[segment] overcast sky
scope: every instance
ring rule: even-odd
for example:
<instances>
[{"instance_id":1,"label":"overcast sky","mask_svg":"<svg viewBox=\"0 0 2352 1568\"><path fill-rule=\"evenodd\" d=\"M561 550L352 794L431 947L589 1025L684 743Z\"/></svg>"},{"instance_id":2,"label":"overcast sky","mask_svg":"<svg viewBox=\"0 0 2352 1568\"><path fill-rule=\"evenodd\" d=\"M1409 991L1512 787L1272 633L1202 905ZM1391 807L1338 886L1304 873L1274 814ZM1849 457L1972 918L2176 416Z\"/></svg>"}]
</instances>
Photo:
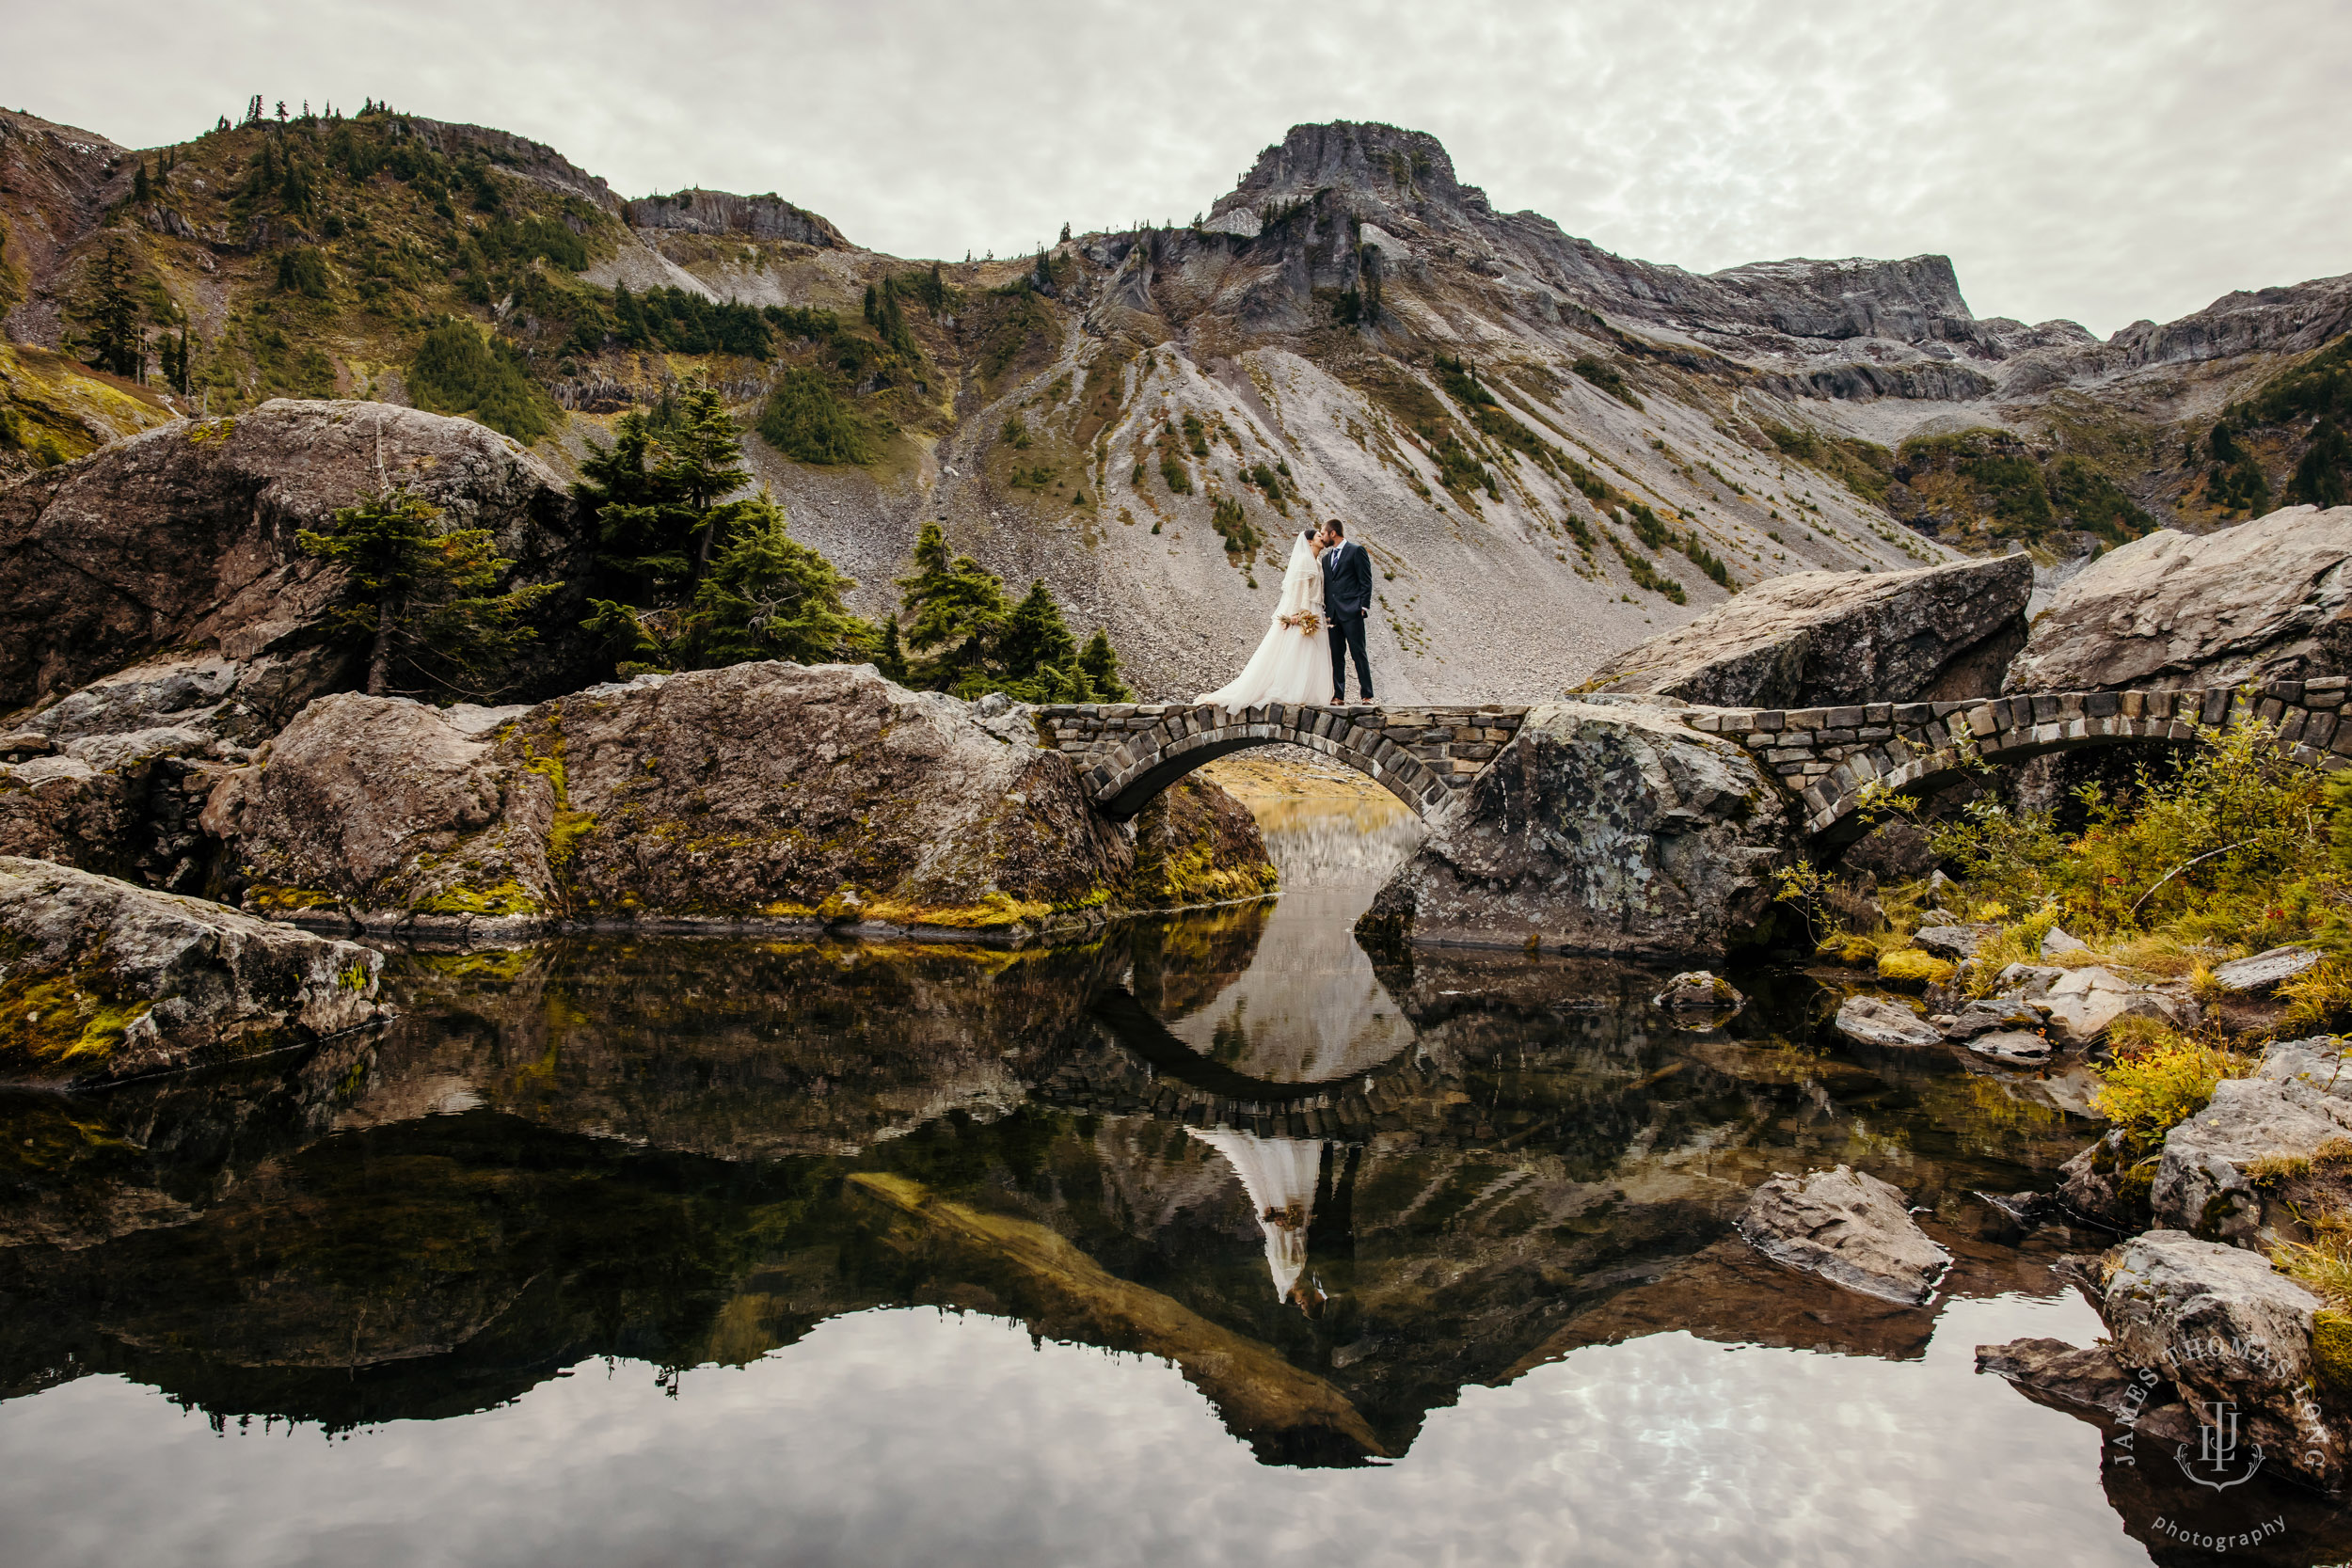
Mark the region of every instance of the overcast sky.
<instances>
[{"instance_id":1,"label":"overcast sky","mask_svg":"<svg viewBox=\"0 0 2352 1568\"><path fill-rule=\"evenodd\" d=\"M856 4L454 0L119 0L100 9L61 0L0 0L0 102L142 147L192 136L253 94L355 106L369 94L426 116L496 125L547 142L630 197L689 185L780 194L833 219L854 242L911 258L1026 249L1071 221L1081 231L1202 212L1293 122L1382 119L1433 133L1500 210L1532 209L1618 253L1705 271L1761 259L1949 253L1978 314L2074 318L2103 335L2141 316L2169 321L2228 293L2352 271L2352 4L2344 0L1621 0L1580 4L1289 0L1279 5L860 0Z\"/></svg>"}]
</instances>

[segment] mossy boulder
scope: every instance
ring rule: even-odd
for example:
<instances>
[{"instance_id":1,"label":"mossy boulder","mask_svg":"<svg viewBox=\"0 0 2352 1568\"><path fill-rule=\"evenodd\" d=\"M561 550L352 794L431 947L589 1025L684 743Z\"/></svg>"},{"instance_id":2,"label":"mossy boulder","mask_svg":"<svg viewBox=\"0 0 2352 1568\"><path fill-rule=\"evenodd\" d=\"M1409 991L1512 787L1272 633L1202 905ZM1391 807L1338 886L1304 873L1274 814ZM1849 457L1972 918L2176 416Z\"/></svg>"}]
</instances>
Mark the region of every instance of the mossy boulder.
<instances>
[{"instance_id":1,"label":"mossy boulder","mask_svg":"<svg viewBox=\"0 0 2352 1568\"><path fill-rule=\"evenodd\" d=\"M356 944L314 936L198 899L153 892L44 861L0 856L0 1081L56 1086L97 1084L246 1057L337 1035L375 1021L384 1011L374 1000L381 956Z\"/></svg>"},{"instance_id":2,"label":"mossy boulder","mask_svg":"<svg viewBox=\"0 0 2352 1568\"><path fill-rule=\"evenodd\" d=\"M487 927L506 932L545 924L560 900L548 855L557 811L555 784L542 771L499 757L486 731L498 713L477 708L438 709L412 701L344 693L314 701L272 742L257 765L227 774L207 803L203 825L230 844L239 873L248 879L245 906L260 914L347 918L371 930L403 926Z\"/></svg>"},{"instance_id":3,"label":"mossy boulder","mask_svg":"<svg viewBox=\"0 0 2352 1568\"><path fill-rule=\"evenodd\" d=\"M1958 971L1955 964L1918 948L1906 948L1879 955L1876 963L1877 974L1882 981L1909 988L1946 983Z\"/></svg>"},{"instance_id":4,"label":"mossy boulder","mask_svg":"<svg viewBox=\"0 0 2352 1568\"><path fill-rule=\"evenodd\" d=\"M888 927L1009 938L1097 921L1119 909L1226 901L1272 890L1263 844L1247 812L1205 780L1180 785L1139 835L1142 850L1093 807L1071 761L1019 726L983 722L967 703L898 687L868 667L760 662L597 687L523 710L438 710L409 702L342 695L312 703L253 766L223 780L204 815L251 881L248 907L293 919L349 919L369 929L458 927L480 933L550 923L624 923L677 929L778 926L876 931Z\"/></svg>"}]
</instances>

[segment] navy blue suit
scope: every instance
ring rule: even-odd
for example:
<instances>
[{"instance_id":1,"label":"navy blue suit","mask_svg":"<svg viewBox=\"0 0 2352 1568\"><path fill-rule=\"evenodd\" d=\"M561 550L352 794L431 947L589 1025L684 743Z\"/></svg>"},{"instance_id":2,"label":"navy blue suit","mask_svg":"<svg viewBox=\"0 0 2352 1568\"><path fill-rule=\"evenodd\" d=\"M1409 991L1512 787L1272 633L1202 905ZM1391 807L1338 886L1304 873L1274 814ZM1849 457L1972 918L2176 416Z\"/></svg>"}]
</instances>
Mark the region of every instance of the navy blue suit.
<instances>
[{"instance_id":1,"label":"navy blue suit","mask_svg":"<svg viewBox=\"0 0 2352 1568\"><path fill-rule=\"evenodd\" d=\"M1372 565L1368 552L1359 544L1343 539L1319 557L1324 578L1324 610L1332 663L1334 702L1345 698L1346 656L1352 651L1363 702L1375 701L1365 640L1366 618L1374 597Z\"/></svg>"}]
</instances>

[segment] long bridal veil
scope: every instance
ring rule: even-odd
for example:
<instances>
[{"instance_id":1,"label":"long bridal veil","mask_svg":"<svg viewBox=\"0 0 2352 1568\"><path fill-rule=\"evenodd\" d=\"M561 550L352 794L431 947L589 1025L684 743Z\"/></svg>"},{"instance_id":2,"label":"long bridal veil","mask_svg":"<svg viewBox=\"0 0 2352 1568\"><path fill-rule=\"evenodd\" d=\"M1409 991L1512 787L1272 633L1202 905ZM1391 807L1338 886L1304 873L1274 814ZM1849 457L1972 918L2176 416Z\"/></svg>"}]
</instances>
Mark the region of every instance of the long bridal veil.
<instances>
[{"instance_id":1,"label":"long bridal veil","mask_svg":"<svg viewBox=\"0 0 2352 1568\"><path fill-rule=\"evenodd\" d=\"M1199 695L1197 703L1235 709L1272 703L1314 704L1329 699L1330 673L1327 636L1318 620L1322 612L1322 574L1317 555L1306 534L1295 538L1278 603L1265 636L1239 674L1224 688ZM1282 622L1311 611L1319 622L1311 633Z\"/></svg>"}]
</instances>

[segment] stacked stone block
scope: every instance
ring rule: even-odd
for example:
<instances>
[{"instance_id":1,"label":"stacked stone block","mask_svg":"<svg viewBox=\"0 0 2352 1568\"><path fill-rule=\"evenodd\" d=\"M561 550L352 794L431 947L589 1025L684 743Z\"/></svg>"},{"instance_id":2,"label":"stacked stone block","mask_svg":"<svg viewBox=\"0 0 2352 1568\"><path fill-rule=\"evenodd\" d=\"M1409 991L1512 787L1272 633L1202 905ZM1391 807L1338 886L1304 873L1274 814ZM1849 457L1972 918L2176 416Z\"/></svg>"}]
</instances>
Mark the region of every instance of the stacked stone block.
<instances>
[{"instance_id":1,"label":"stacked stone block","mask_svg":"<svg viewBox=\"0 0 2352 1568\"><path fill-rule=\"evenodd\" d=\"M1437 816L1487 766L1518 731L1529 709L1498 705L1397 707L1334 707L1277 704L1234 710L1199 705L1051 705L1035 710L1042 743L1073 756L1100 805L1114 817L1130 816L1175 778L1217 755L1256 745L1285 743L1305 747L1368 774L1425 817Z\"/></svg>"},{"instance_id":2,"label":"stacked stone block","mask_svg":"<svg viewBox=\"0 0 2352 1568\"><path fill-rule=\"evenodd\" d=\"M1991 763L2012 763L2048 752L2128 741L2187 742L2251 717L2278 727L2280 742L2299 761L2336 770L2352 763L2352 723L2339 723L2348 681L2331 677L2243 689L2022 694L1993 700L1790 709L1688 708L1681 715L1692 727L1735 740L1757 755L1804 804L1808 835L1836 834L1850 828L1855 809L1872 784L1894 790L1933 789L1961 777L1973 757Z\"/></svg>"}]
</instances>

